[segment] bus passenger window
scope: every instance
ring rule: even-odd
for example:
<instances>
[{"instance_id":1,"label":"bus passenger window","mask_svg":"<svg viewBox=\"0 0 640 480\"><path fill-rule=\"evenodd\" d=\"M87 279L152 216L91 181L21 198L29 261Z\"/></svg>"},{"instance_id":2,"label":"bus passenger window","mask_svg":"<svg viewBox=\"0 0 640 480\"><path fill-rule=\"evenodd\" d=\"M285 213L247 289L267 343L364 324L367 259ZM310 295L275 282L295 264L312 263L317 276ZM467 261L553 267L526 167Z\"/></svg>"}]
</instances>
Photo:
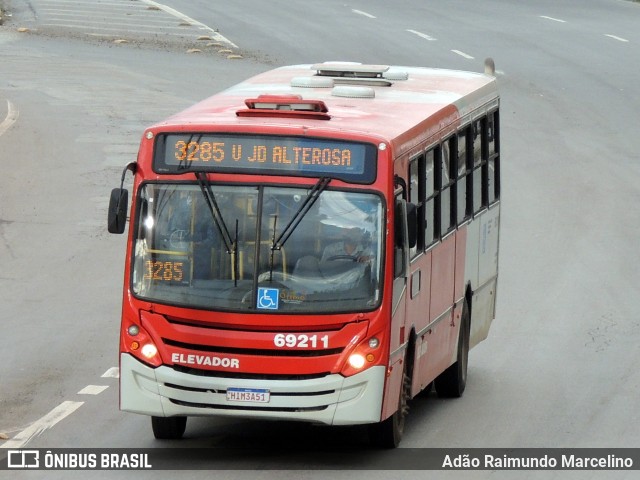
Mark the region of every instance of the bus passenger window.
<instances>
[{"instance_id":1,"label":"bus passenger window","mask_svg":"<svg viewBox=\"0 0 640 480\"><path fill-rule=\"evenodd\" d=\"M435 238L435 226L436 222L435 213L435 179L434 164L435 150L433 149L426 153L425 162L425 196L426 200L424 216L425 220L425 248L432 244Z\"/></svg>"},{"instance_id":2,"label":"bus passenger window","mask_svg":"<svg viewBox=\"0 0 640 480\"><path fill-rule=\"evenodd\" d=\"M496 122L497 116L497 112L493 112L488 115L487 120L487 140L489 148L488 152L490 157L496 153L496 147L497 127Z\"/></svg>"},{"instance_id":3,"label":"bus passenger window","mask_svg":"<svg viewBox=\"0 0 640 480\"><path fill-rule=\"evenodd\" d=\"M449 232L453 226L451 215L452 211L451 204L451 188L453 184L451 177L451 155L450 140L448 140L442 144L440 161L441 182L440 193L440 235L443 236Z\"/></svg>"},{"instance_id":4,"label":"bus passenger window","mask_svg":"<svg viewBox=\"0 0 640 480\"><path fill-rule=\"evenodd\" d=\"M473 212L478 213L482 208L482 170L481 168L483 163L482 148L482 121L478 120L472 125L473 159L472 187L473 193Z\"/></svg>"},{"instance_id":5,"label":"bus passenger window","mask_svg":"<svg viewBox=\"0 0 640 480\"><path fill-rule=\"evenodd\" d=\"M488 124L487 133L489 150L488 165L488 200L489 204L494 203L499 197L499 131L498 112L496 111L488 115Z\"/></svg>"},{"instance_id":6,"label":"bus passenger window","mask_svg":"<svg viewBox=\"0 0 640 480\"><path fill-rule=\"evenodd\" d=\"M424 201L425 195L425 176L424 172L425 164L425 159L423 154L411 161L409 170L409 201L417 207L417 241L415 246L411 248L410 253L412 258L418 255L424 249L425 243L425 205Z\"/></svg>"},{"instance_id":7,"label":"bus passenger window","mask_svg":"<svg viewBox=\"0 0 640 480\"><path fill-rule=\"evenodd\" d=\"M462 223L467 216L467 184L466 179L467 173L467 162L466 158L467 150L467 131L466 129L458 133L457 144L457 160L456 201L456 219L458 224Z\"/></svg>"}]
</instances>

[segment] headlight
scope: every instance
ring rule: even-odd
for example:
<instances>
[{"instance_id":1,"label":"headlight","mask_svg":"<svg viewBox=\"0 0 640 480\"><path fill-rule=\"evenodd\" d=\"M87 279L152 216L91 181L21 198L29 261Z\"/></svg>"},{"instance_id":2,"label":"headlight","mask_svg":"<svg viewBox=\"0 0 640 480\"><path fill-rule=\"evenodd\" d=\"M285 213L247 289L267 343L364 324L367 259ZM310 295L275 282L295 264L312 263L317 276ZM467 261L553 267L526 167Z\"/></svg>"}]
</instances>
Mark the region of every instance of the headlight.
<instances>
[{"instance_id":1,"label":"headlight","mask_svg":"<svg viewBox=\"0 0 640 480\"><path fill-rule=\"evenodd\" d=\"M156 346L152 343L147 343L142 347L141 352L143 356L150 360L157 355L158 351Z\"/></svg>"},{"instance_id":2,"label":"headlight","mask_svg":"<svg viewBox=\"0 0 640 480\"><path fill-rule=\"evenodd\" d=\"M348 360L349 365L353 368L357 370L361 369L365 364L365 358L363 355L359 354L356 353L351 355Z\"/></svg>"}]
</instances>

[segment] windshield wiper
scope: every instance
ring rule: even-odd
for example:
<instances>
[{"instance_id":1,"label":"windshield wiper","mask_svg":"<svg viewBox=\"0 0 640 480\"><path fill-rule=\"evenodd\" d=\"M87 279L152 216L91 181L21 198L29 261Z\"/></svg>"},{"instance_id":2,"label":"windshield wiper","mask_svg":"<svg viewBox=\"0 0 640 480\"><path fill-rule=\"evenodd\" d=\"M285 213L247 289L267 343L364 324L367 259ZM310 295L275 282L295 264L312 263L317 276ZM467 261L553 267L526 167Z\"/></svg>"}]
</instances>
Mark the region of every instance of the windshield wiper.
<instances>
[{"instance_id":1,"label":"windshield wiper","mask_svg":"<svg viewBox=\"0 0 640 480\"><path fill-rule=\"evenodd\" d=\"M274 224L274 239L271 248L272 250L280 250L311 208L332 179L329 177L322 177L309 191L307 196L289 222L280 234L276 240L275 235L275 221Z\"/></svg>"},{"instance_id":2,"label":"windshield wiper","mask_svg":"<svg viewBox=\"0 0 640 480\"><path fill-rule=\"evenodd\" d=\"M214 221L225 245L227 253L232 254L236 254L237 244L237 239L234 241L231 236L222 216L214 194L204 172L196 172L195 175L206 202ZM236 229L236 238L237 236L237 227Z\"/></svg>"}]
</instances>

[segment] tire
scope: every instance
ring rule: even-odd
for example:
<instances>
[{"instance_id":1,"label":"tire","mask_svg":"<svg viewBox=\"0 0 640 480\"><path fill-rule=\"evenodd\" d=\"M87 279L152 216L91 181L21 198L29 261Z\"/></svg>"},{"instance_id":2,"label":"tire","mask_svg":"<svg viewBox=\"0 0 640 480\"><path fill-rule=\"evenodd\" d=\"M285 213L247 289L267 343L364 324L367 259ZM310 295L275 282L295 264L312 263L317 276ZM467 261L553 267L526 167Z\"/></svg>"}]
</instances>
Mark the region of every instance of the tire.
<instances>
[{"instance_id":1,"label":"tire","mask_svg":"<svg viewBox=\"0 0 640 480\"><path fill-rule=\"evenodd\" d=\"M381 422L369 426L369 436L372 445L379 448L391 449L399 446L403 435L407 416L409 411L409 402L411 391L411 378L407 375L406 366L403 375L403 383L400 394L398 410L392 416Z\"/></svg>"},{"instance_id":2,"label":"tire","mask_svg":"<svg viewBox=\"0 0 640 480\"><path fill-rule=\"evenodd\" d=\"M462 396L466 386L468 361L470 329L470 316L467 301L464 301L462 316L458 340L457 355L457 361L437 377L434 382L436 391L439 397L444 398L457 398Z\"/></svg>"},{"instance_id":3,"label":"tire","mask_svg":"<svg viewBox=\"0 0 640 480\"><path fill-rule=\"evenodd\" d=\"M186 429L187 417L160 417L152 416L151 419L153 433L156 439L165 439L170 440L181 439Z\"/></svg>"}]
</instances>

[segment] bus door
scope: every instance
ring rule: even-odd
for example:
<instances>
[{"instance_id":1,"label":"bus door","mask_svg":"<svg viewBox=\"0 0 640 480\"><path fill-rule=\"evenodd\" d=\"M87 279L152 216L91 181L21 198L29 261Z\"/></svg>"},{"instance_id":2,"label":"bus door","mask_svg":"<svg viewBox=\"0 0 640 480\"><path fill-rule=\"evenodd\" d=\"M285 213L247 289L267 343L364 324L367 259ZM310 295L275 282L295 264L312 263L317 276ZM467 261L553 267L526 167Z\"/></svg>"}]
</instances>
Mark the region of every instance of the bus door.
<instances>
[{"instance_id":1,"label":"bus door","mask_svg":"<svg viewBox=\"0 0 640 480\"><path fill-rule=\"evenodd\" d=\"M396 195L394 202L395 228L393 239L393 279L392 316L390 334L390 355L389 362L390 372L383 405L383 419L394 413L398 406L398 400L402 386L403 372L410 373L414 365L408 365L407 348L407 304L408 294L407 290L408 280L410 248L415 245L416 237L416 211L414 206L403 199L403 191L399 191Z\"/></svg>"}]
</instances>

